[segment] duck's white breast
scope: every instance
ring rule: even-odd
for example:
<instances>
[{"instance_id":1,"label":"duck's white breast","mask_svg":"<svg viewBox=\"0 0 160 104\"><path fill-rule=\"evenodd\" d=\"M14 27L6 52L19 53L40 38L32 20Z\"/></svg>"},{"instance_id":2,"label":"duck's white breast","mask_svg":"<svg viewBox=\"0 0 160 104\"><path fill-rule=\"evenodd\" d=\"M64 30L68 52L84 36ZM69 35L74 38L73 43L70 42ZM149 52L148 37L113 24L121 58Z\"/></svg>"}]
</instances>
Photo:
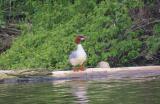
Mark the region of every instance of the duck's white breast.
<instances>
[{"instance_id":1,"label":"duck's white breast","mask_svg":"<svg viewBox=\"0 0 160 104\"><path fill-rule=\"evenodd\" d=\"M77 49L77 50L72 52L69 58L70 63L74 66L78 65L82 65L86 59L87 57L86 53L83 48L81 44L78 44Z\"/></svg>"}]
</instances>

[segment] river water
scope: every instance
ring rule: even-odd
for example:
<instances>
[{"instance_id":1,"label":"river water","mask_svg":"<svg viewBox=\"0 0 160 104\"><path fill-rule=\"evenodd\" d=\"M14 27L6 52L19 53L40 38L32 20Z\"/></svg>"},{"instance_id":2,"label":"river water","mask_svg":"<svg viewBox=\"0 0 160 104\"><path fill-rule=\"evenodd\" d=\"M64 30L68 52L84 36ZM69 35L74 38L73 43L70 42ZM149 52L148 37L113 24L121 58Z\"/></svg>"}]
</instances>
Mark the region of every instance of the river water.
<instances>
[{"instance_id":1,"label":"river water","mask_svg":"<svg viewBox=\"0 0 160 104\"><path fill-rule=\"evenodd\" d=\"M112 79L106 80L108 79L94 80L78 80L62 81L64 80L58 81L50 81L26 83L27 82L12 83L0 84L0 104L160 104L160 77L149 77L147 78L142 78L130 79L126 78L122 79Z\"/></svg>"}]
</instances>

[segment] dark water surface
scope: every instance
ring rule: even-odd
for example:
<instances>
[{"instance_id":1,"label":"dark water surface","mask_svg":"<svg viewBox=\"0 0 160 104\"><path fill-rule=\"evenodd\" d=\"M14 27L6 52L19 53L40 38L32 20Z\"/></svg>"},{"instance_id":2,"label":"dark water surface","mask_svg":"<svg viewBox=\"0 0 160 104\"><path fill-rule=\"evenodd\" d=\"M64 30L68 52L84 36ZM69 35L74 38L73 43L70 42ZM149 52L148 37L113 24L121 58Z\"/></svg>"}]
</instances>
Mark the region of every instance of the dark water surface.
<instances>
[{"instance_id":1,"label":"dark water surface","mask_svg":"<svg viewBox=\"0 0 160 104\"><path fill-rule=\"evenodd\" d=\"M64 81L66 82L61 81L57 81L29 83L14 83L0 84L0 104L160 104L160 77L149 77L151 78L130 79L126 79L112 80L114 79L106 80L96 80L90 81L82 80Z\"/></svg>"}]
</instances>

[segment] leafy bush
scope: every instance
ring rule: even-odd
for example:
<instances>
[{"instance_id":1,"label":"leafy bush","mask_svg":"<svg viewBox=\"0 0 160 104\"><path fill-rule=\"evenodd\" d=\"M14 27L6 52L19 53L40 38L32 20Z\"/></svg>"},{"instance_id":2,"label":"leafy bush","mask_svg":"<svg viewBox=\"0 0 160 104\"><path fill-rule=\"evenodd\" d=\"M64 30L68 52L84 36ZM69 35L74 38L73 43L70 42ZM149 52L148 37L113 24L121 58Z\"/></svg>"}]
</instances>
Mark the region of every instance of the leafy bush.
<instances>
[{"instance_id":1,"label":"leafy bush","mask_svg":"<svg viewBox=\"0 0 160 104\"><path fill-rule=\"evenodd\" d=\"M132 60L140 54L140 48L142 44L140 40L136 39L138 32L129 32L128 34L124 34L126 29L127 29L132 25L132 21L128 13L129 9L137 7L142 6L142 2L138 0L83 0L75 0L74 2L71 0L43 0L43 4L41 1L30 0L26 1L22 1L25 3L26 10L29 15L26 17L32 19L32 32L25 32L19 37L14 41L12 47L0 56L0 68L11 68L15 69L20 68L43 68L56 69L70 67L68 60L68 56L73 49L75 49L74 38L77 34L84 34L89 38L83 43L82 43L88 55L87 66L96 66L97 62L104 60L108 61L113 66L120 66L124 65L129 64L129 60Z\"/></svg>"},{"instance_id":2,"label":"leafy bush","mask_svg":"<svg viewBox=\"0 0 160 104\"><path fill-rule=\"evenodd\" d=\"M160 24L156 24L154 27L154 29L153 29L155 33L154 34L154 35L149 37L146 41L147 47L148 45L147 50L147 55L145 55L149 58L153 58L153 54L154 56L159 50L160 52Z\"/></svg>"}]
</instances>

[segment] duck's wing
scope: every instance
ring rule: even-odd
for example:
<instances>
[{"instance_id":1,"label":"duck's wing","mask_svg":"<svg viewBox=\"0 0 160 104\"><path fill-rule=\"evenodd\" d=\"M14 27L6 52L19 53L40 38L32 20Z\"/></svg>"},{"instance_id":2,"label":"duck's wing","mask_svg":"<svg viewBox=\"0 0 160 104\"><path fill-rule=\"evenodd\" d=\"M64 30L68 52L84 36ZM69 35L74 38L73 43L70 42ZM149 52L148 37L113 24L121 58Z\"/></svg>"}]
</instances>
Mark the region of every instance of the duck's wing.
<instances>
[{"instance_id":1,"label":"duck's wing","mask_svg":"<svg viewBox=\"0 0 160 104\"><path fill-rule=\"evenodd\" d=\"M77 53L78 52L74 51L69 55L69 59L73 59L77 57Z\"/></svg>"},{"instance_id":2,"label":"duck's wing","mask_svg":"<svg viewBox=\"0 0 160 104\"><path fill-rule=\"evenodd\" d=\"M77 58L78 56L76 51L73 51L69 56L69 62L74 66L78 65Z\"/></svg>"}]
</instances>

